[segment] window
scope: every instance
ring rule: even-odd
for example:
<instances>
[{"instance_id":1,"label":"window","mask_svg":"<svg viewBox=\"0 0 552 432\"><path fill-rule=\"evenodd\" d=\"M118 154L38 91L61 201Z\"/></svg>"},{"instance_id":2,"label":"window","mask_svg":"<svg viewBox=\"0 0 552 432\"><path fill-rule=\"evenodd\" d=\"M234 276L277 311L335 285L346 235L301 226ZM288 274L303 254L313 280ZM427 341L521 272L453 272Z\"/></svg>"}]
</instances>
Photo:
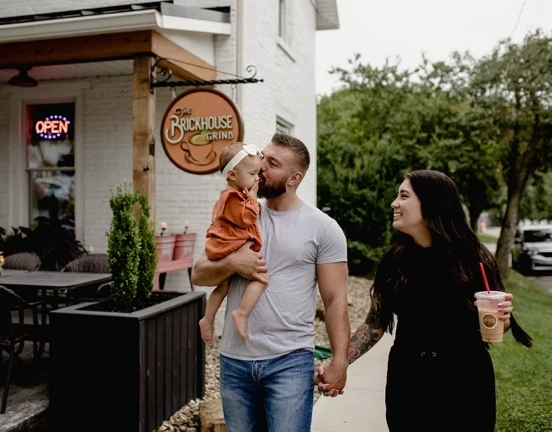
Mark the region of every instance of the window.
<instances>
[{"instance_id":1,"label":"window","mask_svg":"<svg viewBox=\"0 0 552 432\"><path fill-rule=\"evenodd\" d=\"M75 103L64 103L60 104L27 105L26 139L27 159L26 169L28 174L29 194L29 226L35 226L37 217L59 218L66 227L74 229L75 223L75 155L74 146L75 142L74 133Z\"/></svg>"},{"instance_id":2,"label":"window","mask_svg":"<svg viewBox=\"0 0 552 432\"><path fill-rule=\"evenodd\" d=\"M525 242L530 243L535 243L552 242L552 229L542 228L544 229L538 229L526 230L524 233L524 238Z\"/></svg>"},{"instance_id":3,"label":"window","mask_svg":"<svg viewBox=\"0 0 552 432\"><path fill-rule=\"evenodd\" d=\"M279 20L278 35L286 42L288 42L287 19L287 16L286 1L284 0L279 0Z\"/></svg>"},{"instance_id":4,"label":"window","mask_svg":"<svg viewBox=\"0 0 552 432\"><path fill-rule=\"evenodd\" d=\"M276 121L276 132L285 134L292 135L293 127L290 123L278 117Z\"/></svg>"}]
</instances>

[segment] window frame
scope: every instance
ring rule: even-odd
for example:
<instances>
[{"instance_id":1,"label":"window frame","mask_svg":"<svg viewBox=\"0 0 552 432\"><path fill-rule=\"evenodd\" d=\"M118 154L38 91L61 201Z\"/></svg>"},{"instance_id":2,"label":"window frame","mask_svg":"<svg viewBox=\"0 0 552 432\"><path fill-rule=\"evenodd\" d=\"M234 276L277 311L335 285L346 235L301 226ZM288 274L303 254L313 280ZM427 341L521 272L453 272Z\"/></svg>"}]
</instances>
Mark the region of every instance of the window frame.
<instances>
[{"instance_id":1,"label":"window frame","mask_svg":"<svg viewBox=\"0 0 552 432\"><path fill-rule=\"evenodd\" d=\"M84 132L83 127L84 89L91 87L88 82L64 84L60 83L40 85L43 88L23 89L17 89L8 93L9 113L9 132L8 136L10 151L9 167L10 173L10 181L8 226L29 226L30 209L29 176L27 169L27 148L25 123L27 118L27 106L32 105L66 103L75 103L75 130L74 134L75 152L75 235L78 240L84 241Z\"/></svg>"},{"instance_id":2,"label":"window frame","mask_svg":"<svg viewBox=\"0 0 552 432\"><path fill-rule=\"evenodd\" d=\"M286 120L279 116L277 116L276 119L276 132L281 133L283 133L289 135L293 135L294 125L290 122Z\"/></svg>"},{"instance_id":3,"label":"window frame","mask_svg":"<svg viewBox=\"0 0 552 432\"><path fill-rule=\"evenodd\" d=\"M289 43L288 36L289 36L288 27L288 21L287 4L286 0L279 0L278 11L278 35L284 42Z\"/></svg>"}]
</instances>

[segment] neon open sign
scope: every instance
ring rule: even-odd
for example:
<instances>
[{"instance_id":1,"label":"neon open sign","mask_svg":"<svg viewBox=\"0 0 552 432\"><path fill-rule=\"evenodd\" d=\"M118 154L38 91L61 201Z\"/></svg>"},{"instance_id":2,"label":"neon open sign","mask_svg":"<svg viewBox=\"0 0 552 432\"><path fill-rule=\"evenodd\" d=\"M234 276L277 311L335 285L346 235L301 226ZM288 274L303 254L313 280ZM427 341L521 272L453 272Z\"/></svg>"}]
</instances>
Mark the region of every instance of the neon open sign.
<instances>
[{"instance_id":1,"label":"neon open sign","mask_svg":"<svg viewBox=\"0 0 552 432\"><path fill-rule=\"evenodd\" d=\"M59 115L51 115L42 120L37 121L35 125L35 131L37 135L44 139L55 139L59 138L63 134L68 134L69 126L70 122L65 116Z\"/></svg>"}]
</instances>

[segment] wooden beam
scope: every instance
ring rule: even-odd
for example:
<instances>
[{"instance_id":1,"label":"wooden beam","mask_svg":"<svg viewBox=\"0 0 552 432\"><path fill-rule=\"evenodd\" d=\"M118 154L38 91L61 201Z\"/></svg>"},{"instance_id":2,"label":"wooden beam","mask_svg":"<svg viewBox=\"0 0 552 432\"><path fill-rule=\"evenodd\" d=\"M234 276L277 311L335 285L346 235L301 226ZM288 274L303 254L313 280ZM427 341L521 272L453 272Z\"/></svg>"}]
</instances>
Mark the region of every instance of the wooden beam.
<instances>
[{"instance_id":1,"label":"wooden beam","mask_svg":"<svg viewBox=\"0 0 552 432\"><path fill-rule=\"evenodd\" d=\"M152 31L151 40L152 40L151 47L152 52L158 57L169 59L159 63L159 66L171 68L174 76L182 79L201 80L212 80L216 79L216 71L214 66L205 61L183 48L168 39L155 31Z\"/></svg>"},{"instance_id":2,"label":"wooden beam","mask_svg":"<svg viewBox=\"0 0 552 432\"><path fill-rule=\"evenodd\" d=\"M151 208L151 216L155 219L155 168L154 147L155 105L155 95L150 92L150 80L151 58L147 56L139 56L134 59L133 93L133 184L134 190L142 190L148 196L148 200Z\"/></svg>"},{"instance_id":3,"label":"wooden beam","mask_svg":"<svg viewBox=\"0 0 552 432\"><path fill-rule=\"evenodd\" d=\"M152 54L152 30L131 32L95 35L78 37L31 41L0 44L0 69L15 68L20 65L46 65L88 62L123 59L131 59L137 54Z\"/></svg>"}]
</instances>

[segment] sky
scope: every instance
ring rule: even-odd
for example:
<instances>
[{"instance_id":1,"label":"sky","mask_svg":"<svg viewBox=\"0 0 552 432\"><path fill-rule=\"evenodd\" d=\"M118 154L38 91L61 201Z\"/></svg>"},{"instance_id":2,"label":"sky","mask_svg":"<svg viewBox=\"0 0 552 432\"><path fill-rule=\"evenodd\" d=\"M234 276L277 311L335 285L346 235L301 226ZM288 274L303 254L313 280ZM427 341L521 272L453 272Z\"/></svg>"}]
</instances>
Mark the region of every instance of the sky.
<instances>
[{"instance_id":1,"label":"sky","mask_svg":"<svg viewBox=\"0 0 552 432\"><path fill-rule=\"evenodd\" d=\"M327 72L334 66L347 68L349 60L357 53L361 54L362 62L377 66L382 65L387 57L392 61L399 57L401 68L412 69L419 65L424 52L430 61L448 60L453 51L469 52L477 58L489 54L500 40L509 37L515 42L521 42L528 32L541 27L549 35L552 31L552 0L350 0L337 0L340 23L340 30L318 31L316 35L316 94L328 94L338 87L337 79Z\"/></svg>"}]
</instances>

